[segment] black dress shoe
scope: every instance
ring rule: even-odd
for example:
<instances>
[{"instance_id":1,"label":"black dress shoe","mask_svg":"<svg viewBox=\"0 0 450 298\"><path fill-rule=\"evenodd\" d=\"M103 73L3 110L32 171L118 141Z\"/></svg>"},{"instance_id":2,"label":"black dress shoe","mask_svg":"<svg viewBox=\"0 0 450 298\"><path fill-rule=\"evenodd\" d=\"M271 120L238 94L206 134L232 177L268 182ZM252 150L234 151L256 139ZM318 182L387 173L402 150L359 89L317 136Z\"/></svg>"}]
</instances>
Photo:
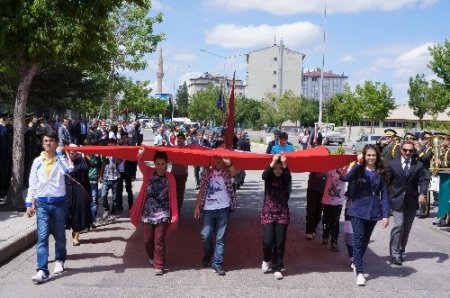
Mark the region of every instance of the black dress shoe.
<instances>
[{"instance_id":1,"label":"black dress shoe","mask_svg":"<svg viewBox=\"0 0 450 298\"><path fill-rule=\"evenodd\" d=\"M402 266L402 262L400 258L398 258L394 257L393 259L392 257L392 264L400 266Z\"/></svg>"}]
</instances>

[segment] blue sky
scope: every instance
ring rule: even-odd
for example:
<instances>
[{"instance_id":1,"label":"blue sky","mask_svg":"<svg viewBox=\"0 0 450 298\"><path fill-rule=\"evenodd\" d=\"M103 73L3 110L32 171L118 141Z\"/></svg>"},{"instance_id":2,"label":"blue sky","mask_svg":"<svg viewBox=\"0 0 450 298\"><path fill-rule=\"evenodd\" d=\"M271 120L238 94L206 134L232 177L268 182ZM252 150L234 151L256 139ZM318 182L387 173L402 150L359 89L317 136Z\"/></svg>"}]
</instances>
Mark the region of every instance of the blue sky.
<instances>
[{"instance_id":1,"label":"blue sky","mask_svg":"<svg viewBox=\"0 0 450 298\"><path fill-rule=\"evenodd\" d=\"M160 44L163 50L165 75L163 83L163 92L173 92L184 81L206 72L231 75L235 69L238 77L245 80L246 70L245 54L251 51L272 45L275 35L278 43L281 37L287 47L305 54L304 67L309 69L321 66L324 19L323 14L324 0L191 0L187 1L159 0L153 1L153 11L164 13L164 22L156 26L155 32L165 32L166 40ZM446 0L327 0L325 68L339 74L343 73L349 77L349 82L352 88L366 80L386 82L393 90L397 103L407 103L408 99L407 90L409 77L424 73L428 79L435 78L426 66L430 60L428 47L437 43L442 43L449 38L450 18L450 1ZM146 56L150 66L145 70L135 73L126 73L136 79L151 81L151 86L155 89L158 52ZM212 54L205 53L202 49Z\"/></svg>"}]
</instances>

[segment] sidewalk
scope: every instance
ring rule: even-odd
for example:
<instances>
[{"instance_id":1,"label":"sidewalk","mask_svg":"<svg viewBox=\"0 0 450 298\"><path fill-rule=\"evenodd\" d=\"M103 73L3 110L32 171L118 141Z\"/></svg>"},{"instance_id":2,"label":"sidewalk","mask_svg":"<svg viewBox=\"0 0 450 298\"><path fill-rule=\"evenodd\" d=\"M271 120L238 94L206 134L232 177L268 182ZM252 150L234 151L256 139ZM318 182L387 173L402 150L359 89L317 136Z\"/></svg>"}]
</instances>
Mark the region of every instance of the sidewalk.
<instances>
[{"instance_id":1,"label":"sidewalk","mask_svg":"<svg viewBox=\"0 0 450 298\"><path fill-rule=\"evenodd\" d=\"M0 265L4 263L36 243L36 227L35 218L28 218L25 216L25 212L9 211L0 211Z\"/></svg>"}]
</instances>

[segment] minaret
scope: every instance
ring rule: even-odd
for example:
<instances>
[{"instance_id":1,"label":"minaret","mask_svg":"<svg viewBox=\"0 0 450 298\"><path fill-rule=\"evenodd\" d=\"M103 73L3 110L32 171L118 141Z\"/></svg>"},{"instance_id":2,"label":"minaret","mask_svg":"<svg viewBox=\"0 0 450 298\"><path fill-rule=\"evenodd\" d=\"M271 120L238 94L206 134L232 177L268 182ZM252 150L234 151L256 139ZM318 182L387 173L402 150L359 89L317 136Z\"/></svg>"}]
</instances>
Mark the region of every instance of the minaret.
<instances>
[{"instance_id":1,"label":"minaret","mask_svg":"<svg viewBox=\"0 0 450 298\"><path fill-rule=\"evenodd\" d=\"M163 63L162 50L160 47L160 52L158 62L158 70L156 76L157 74L157 93L162 93L162 80L164 76L163 67Z\"/></svg>"}]
</instances>

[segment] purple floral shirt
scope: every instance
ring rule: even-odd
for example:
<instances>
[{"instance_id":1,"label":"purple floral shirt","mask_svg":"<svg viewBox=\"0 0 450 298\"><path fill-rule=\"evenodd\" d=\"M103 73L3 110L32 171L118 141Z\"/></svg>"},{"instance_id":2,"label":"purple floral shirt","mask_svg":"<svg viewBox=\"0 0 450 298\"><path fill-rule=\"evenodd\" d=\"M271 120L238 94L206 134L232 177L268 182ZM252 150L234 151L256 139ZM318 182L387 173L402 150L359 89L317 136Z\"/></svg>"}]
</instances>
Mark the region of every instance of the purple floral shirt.
<instances>
[{"instance_id":1,"label":"purple floral shirt","mask_svg":"<svg viewBox=\"0 0 450 298\"><path fill-rule=\"evenodd\" d=\"M262 178L265 182L264 200L261 215L261 224L279 223L280 224L289 224L290 220L288 201L290 196L290 193L292 177L288 168L284 169L280 177L276 177L273 173L273 169L269 166L262 174Z\"/></svg>"}]
</instances>

